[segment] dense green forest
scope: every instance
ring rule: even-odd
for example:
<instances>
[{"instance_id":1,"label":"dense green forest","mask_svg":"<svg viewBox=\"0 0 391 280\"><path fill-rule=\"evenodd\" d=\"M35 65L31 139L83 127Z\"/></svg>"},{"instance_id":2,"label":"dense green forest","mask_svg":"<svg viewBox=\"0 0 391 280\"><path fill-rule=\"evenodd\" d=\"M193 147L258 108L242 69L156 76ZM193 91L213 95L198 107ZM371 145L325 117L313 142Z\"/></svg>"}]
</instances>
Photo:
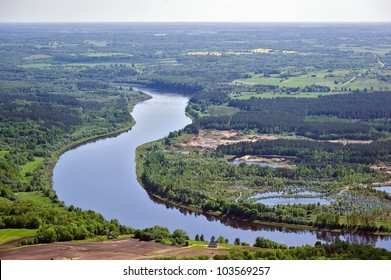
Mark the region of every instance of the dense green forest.
<instances>
[{"instance_id":1,"label":"dense green forest","mask_svg":"<svg viewBox=\"0 0 391 280\"><path fill-rule=\"evenodd\" d=\"M15 48L5 43L14 32L2 32L0 79L0 188L1 192L0 211L0 228L36 229L36 238L27 242L47 242L83 239L96 235L105 235L112 231L115 235L133 232L133 229L119 224L117 220L107 221L102 215L89 210L85 211L73 206L67 206L59 200L51 184L51 173L58 156L67 149L90 139L110 135L130 128L135 123L130 113L133 107L138 101L148 98L146 95L117 85L112 79L130 76L136 71L124 65L113 65L77 68L67 65L57 65L53 62L50 68L26 65L37 60L48 60L50 54L38 55L31 53L31 41L27 41L26 34L19 34ZM35 38L35 40L48 43L49 38ZM36 49L40 48L36 41Z\"/></svg>"},{"instance_id":2,"label":"dense green forest","mask_svg":"<svg viewBox=\"0 0 391 280\"><path fill-rule=\"evenodd\" d=\"M359 186L362 182L369 183L390 179L383 172L375 172L363 164L342 162L324 163L322 159L331 157L335 154L319 151L313 151L318 155L314 163L310 157L295 168L273 168L256 165L244 164L236 165L228 162L216 153L207 153L201 154L194 152L187 154L182 154L175 151L169 152L161 145L145 145L139 153L143 169L140 173L140 178L149 192L184 206L219 215L227 215L256 222L272 222L304 225L332 229L342 229L352 231L387 232L391 230L389 226L379 220L388 221L390 208L390 195L370 187L363 188ZM300 202L294 204L270 206L263 204L262 200L256 200L257 194L283 192L286 197L312 197L311 192L316 193L316 197L326 197L330 199L329 204L310 203ZM226 149L223 145L219 151ZM307 154L309 148L305 147Z\"/></svg>"},{"instance_id":3,"label":"dense green forest","mask_svg":"<svg viewBox=\"0 0 391 280\"><path fill-rule=\"evenodd\" d=\"M348 94L315 98L283 98L267 99L253 98L246 100L231 100L228 105L241 110L231 116L213 116L200 118L195 125L205 128L249 130L255 129L260 133L293 133L315 139L377 139L388 136L391 128L390 118L391 92L379 92L375 93Z\"/></svg>"},{"instance_id":4,"label":"dense green forest","mask_svg":"<svg viewBox=\"0 0 391 280\"><path fill-rule=\"evenodd\" d=\"M339 241L331 244L323 244L319 243L314 246L305 246L288 248L286 247L279 248L274 246L270 246L270 243L264 242L259 242L261 246L258 247L269 248L273 248L270 250L263 250L253 251L240 249L231 251L229 254L223 255L217 255L213 258L216 260L298 260L296 259L305 260L322 260L326 259L343 260L353 260L357 259L366 260L389 260L391 256L389 251L374 248L369 245L350 244L349 242L343 242ZM253 245L256 246L258 242Z\"/></svg>"},{"instance_id":5,"label":"dense green forest","mask_svg":"<svg viewBox=\"0 0 391 280\"><path fill-rule=\"evenodd\" d=\"M193 119L193 124L178 132L173 132L162 141L144 146L139 150L138 167L139 177L148 192L182 207L211 213L217 216L231 216L248 221L287 224L345 231L358 231L387 234L391 231L390 219L391 199L389 194L376 188L390 180L391 35L389 25L322 25L314 27L283 24L279 25L215 24L207 25L136 24L51 24L0 24L0 228L36 229L35 238L31 242L47 242L87 238L95 235L135 233L137 237L145 240L166 238L169 234L164 230L154 237L150 229L136 230L119 224L117 220L107 221L100 214L67 205L60 201L51 185L51 173L59 155L68 149L91 139L108 136L130 128L135 123L130 113L136 103L149 97L132 90L132 86L140 85L189 95L190 100L185 112ZM203 130L236 130L243 136L269 134L293 138L219 145L216 149L182 149L180 145ZM276 168L245 163L235 164L231 161L242 156L263 157L280 156L287 165ZM319 198L320 203L305 203L268 205L262 194L272 193L281 198ZM184 244L187 239L182 231L169 237L178 244ZM338 140L357 140L367 142L344 145ZM284 252L286 258L302 258L296 253ZM318 253L327 258L336 258L338 255Z\"/></svg>"}]
</instances>

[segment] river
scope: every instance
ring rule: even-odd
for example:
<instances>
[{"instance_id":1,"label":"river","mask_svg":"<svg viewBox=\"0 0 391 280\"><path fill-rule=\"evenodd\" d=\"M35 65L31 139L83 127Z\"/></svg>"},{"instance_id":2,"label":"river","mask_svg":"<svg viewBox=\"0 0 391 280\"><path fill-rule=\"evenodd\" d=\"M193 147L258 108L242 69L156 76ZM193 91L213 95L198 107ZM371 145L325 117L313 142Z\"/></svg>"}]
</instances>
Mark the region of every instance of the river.
<instances>
[{"instance_id":1,"label":"river","mask_svg":"<svg viewBox=\"0 0 391 280\"><path fill-rule=\"evenodd\" d=\"M135 170L135 149L141 144L167 136L170 131L178 130L192 122L185 115L185 108L189 99L181 95L169 93L161 93L147 89L141 90L154 98L137 103L132 114L137 123L132 129L117 136L89 143L68 151L61 156L53 171L53 186L60 200L64 201L66 205L73 205L84 210L90 209L100 213L107 219L118 219L120 223L136 228L144 228L158 225L167 227L172 231L179 228L184 229L192 239L197 234L203 234L208 241L212 237L222 235L232 243L237 236L243 241L253 244L257 236L261 236L277 242L293 246L308 244L313 245L317 241L330 241L337 238L354 242L367 243L391 250L391 237L385 237L353 234L339 235L333 233L302 230L292 230L282 227L255 227L239 221L231 220L217 220L212 217L181 210L152 199L140 185L137 180Z\"/></svg>"}]
</instances>

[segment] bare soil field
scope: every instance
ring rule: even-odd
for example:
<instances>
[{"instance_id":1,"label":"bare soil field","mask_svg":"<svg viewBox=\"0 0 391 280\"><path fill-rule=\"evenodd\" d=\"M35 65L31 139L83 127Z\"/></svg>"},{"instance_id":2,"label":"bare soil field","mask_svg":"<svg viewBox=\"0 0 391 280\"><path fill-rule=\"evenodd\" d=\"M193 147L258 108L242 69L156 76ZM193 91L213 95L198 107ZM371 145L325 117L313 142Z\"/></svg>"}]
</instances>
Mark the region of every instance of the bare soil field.
<instances>
[{"instance_id":1,"label":"bare soil field","mask_svg":"<svg viewBox=\"0 0 391 280\"><path fill-rule=\"evenodd\" d=\"M356 140L342 139L339 139L335 140L325 140L325 141L333 143L340 143L344 145L351 144L369 144L373 142L372 140Z\"/></svg>"},{"instance_id":2,"label":"bare soil field","mask_svg":"<svg viewBox=\"0 0 391 280\"><path fill-rule=\"evenodd\" d=\"M267 134L256 134L242 135L239 131L235 130L200 130L198 135L192 137L189 141L184 143L180 143L179 146L182 149L216 149L219 145L230 144L241 142L255 142L261 140L272 140L284 138L285 139L292 139L297 137L288 136L284 136Z\"/></svg>"},{"instance_id":3,"label":"bare soil field","mask_svg":"<svg viewBox=\"0 0 391 280\"><path fill-rule=\"evenodd\" d=\"M161 257L171 257L175 256L179 259L188 256L194 256L207 255L210 259L217 254L226 254L228 249L216 249L202 248L182 247L162 244L153 242L145 242L130 238L125 239L98 242L58 242L54 243L20 247L15 247L15 242L5 244L1 245L0 260L91 260L128 260L153 259Z\"/></svg>"},{"instance_id":4,"label":"bare soil field","mask_svg":"<svg viewBox=\"0 0 391 280\"><path fill-rule=\"evenodd\" d=\"M278 167L283 168L291 168L295 166L289 162L291 161L288 161L294 157L269 156L265 157L260 157L248 155L244 155L246 156L238 157L235 159L240 161L247 162L252 162L267 163L272 164Z\"/></svg>"},{"instance_id":5,"label":"bare soil field","mask_svg":"<svg viewBox=\"0 0 391 280\"><path fill-rule=\"evenodd\" d=\"M391 174L391 166L371 166L372 169L378 171L383 172L387 174ZM371 184L374 186L380 186L391 185L391 179L390 181L382 182L377 182Z\"/></svg>"},{"instance_id":6,"label":"bare soil field","mask_svg":"<svg viewBox=\"0 0 391 280\"><path fill-rule=\"evenodd\" d=\"M300 136L294 136L271 134L251 134L245 135L241 134L238 130L200 130L198 135L193 136L189 141L177 144L177 148L181 149L198 149L196 150L216 149L220 145L230 144L242 142L255 142L261 140L291 139L300 139L304 140L315 141L315 140L308 138ZM341 143L344 145L349 144L369 144L373 141L338 139L334 140L320 140L320 142L324 142Z\"/></svg>"},{"instance_id":7,"label":"bare soil field","mask_svg":"<svg viewBox=\"0 0 391 280\"><path fill-rule=\"evenodd\" d=\"M372 166L372 169L378 171L384 172L388 174L391 174L391 166Z\"/></svg>"}]
</instances>

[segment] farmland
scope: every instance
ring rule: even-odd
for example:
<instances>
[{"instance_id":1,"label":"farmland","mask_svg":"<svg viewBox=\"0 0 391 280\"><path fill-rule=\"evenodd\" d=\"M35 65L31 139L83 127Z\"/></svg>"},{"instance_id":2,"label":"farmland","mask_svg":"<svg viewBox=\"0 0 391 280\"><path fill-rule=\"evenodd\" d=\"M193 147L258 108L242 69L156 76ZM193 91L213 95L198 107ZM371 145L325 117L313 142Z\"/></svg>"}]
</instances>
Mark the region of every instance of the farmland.
<instances>
[{"instance_id":1,"label":"farmland","mask_svg":"<svg viewBox=\"0 0 391 280\"><path fill-rule=\"evenodd\" d=\"M29 242L44 243L105 236L112 231L116 235L134 233L133 225L122 225L115 219L107 221L98 213L61 202L52 186L52 170L63 151L90 140L115 135L132 127L136 122L131 115L134 105L150 97L131 88L136 86L180 93L189 97L186 113L192 120L192 124L178 131L171 132L163 139L143 147L142 157L138 158L139 180L149 193L180 207L208 213L218 217L228 216L256 223L269 223L330 231L389 235L391 231L390 195L376 188L389 182L391 126L390 122L391 40L389 24L377 24L373 26L332 24L313 27L284 24L267 25L225 24L187 25L181 26L166 23L160 26L139 24L98 26L85 24L81 33L69 25L0 25L0 155L1 223L6 241L35 235ZM311 203L282 203L291 199L302 199ZM276 205L267 204L268 199L280 199Z\"/></svg>"}]
</instances>

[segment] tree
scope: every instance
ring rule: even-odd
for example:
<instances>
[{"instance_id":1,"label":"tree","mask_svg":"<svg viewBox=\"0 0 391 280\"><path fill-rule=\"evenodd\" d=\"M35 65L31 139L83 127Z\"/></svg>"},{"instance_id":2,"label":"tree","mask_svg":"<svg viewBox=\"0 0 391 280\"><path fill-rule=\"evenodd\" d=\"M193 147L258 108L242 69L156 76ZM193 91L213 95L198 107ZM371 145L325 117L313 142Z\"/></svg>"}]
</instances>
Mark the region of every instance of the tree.
<instances>
[{"instance_id":1,"label":"tree","mask_svg":"<svg viewBox=\"0 0 391 280\"><path fill-rule=\"evenodd\" d=\"M195 239L195 241L200 241L200 238L198 234L196 234Z\"/></svg>"},{"instance_id":2,"label":"tree","mask_svg":"<svg viewBox=\"0 0 391 280\"><path fill-rule=\"evenodd\" d=\"M57 235L55 229L54 230L53 226L43 226L37 231L37 235L36 237L38 242L41 243L49 243L57 241Z\"/></svg>"},{"instance_id":3,"label":"tree","mask_svg":"<svg viewBox=\"0 0 391 280\"><path fill-rule=\"evenodd\" d=\"M203 234L201 234L200 239L200 241L205 242L205 239Z\"/></svg>"},{"instance_id":4,"label":"tree","mask_svg":"<svg viewBox=\"0 0 391 280\"><path fill-rule=\"evenodd\" d=\"M222 244L226 243L225 242L225 238L221 235L217 238L216 242Z\"/></svg>"},{"instance_id":5,"label":"tree","mask_svg":"<svg viewBox=\"0 0 391 280\"><path fill-rule=\"evenodd\" d=\"M240 238L235 238L234 245L240 245L241 243Z\"/></svg>"},{"instance_id":6,"label":"tree","mask_svg":"<svg viewBox=\"0 0 391 280\"><path fill-rule=\"evenodd\" d=\"M178 229L174 230L174 231L172 235L173 238L177 238L182 239L189 240L189 237L187 233L182 229Z\"/></svg>"}]
</instances>

